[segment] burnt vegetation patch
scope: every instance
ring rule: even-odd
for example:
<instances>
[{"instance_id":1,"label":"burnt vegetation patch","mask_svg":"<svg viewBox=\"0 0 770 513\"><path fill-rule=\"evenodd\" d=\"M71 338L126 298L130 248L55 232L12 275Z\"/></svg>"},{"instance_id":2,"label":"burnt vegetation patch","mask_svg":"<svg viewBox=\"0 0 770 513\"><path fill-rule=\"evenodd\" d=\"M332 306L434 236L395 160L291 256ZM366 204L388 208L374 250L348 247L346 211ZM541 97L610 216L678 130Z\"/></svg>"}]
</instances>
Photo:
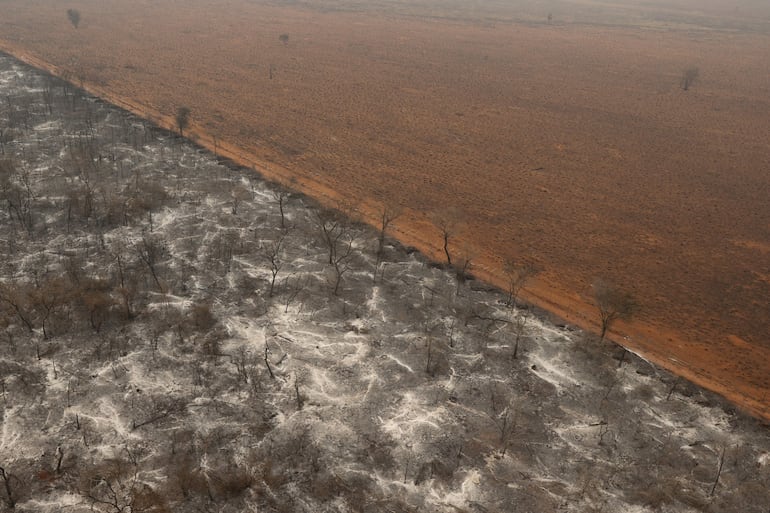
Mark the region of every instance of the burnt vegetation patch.
<instances>
[{"instance_id":1,"label":"burnt vegetation patch","mask_svg":"<svg viewBox=\"0 0 770 513\"><path fill-rule=\"evenodd\" d=\"M472 255L453 248L452 222L445 223L446 262L438 267L388 237L400 209L386 205L377 229L357 223L355 204L324 210L311 200L263 182L250 170L229 166L180 137L87 96L75 87L0 56L0 393L2 411L0 501L17 511L144 511L541 511L663 511L764 512L770 499L770 458L765 426L723 406L721 400L587 334L542 320L519 296L534 268L511 262L509 291L493 291L472 279Z\"/></svg>"}]
</instances>

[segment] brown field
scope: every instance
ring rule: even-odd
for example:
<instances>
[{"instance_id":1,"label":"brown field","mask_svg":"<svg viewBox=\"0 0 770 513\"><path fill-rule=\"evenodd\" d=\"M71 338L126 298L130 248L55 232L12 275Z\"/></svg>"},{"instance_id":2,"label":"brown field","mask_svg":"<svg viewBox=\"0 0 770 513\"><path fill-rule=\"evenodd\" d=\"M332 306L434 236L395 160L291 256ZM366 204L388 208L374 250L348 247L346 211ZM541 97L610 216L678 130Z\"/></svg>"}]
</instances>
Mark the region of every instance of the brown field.
<instances>
[{"instance_id":1,"label":"brown field","mask_svg":"<svg viewBox=\"0 0 770 513\"><path fill-rule=\"evenodd\" d=\"M595 329L596 317L590 299L592 282L599 276L623 285L638 297L642 309L633 323L618 326L613 338L650 359L732 399L754 413L770 419L770 69L770 11L765 2L743 1L724 9L718 1L644 2L633 8L610 2L552 2L546 10L537 2L508 3L356 1L290 2L176 0L122 2L117 0L3 0L0 18L0 48L87 86L90 90L167 125L177 106L187 105L193 113L193 136L238 161L333 204L341 199L371 214L380 204L399 204L409 209L398 225L400 239L437 256L439 237L430 220L450 212L458 219L453 251L473 256L477 275L502 285L502 261L512 257L536 263L543 271L527 298L582 328ZM698 67L701 75L688 92L679 87L684 69ZM79 8L83 18L77 31L67 21L66 7ZM284 33L291 37L285 46L277 37Z\"/></svg>"}]
</instances>

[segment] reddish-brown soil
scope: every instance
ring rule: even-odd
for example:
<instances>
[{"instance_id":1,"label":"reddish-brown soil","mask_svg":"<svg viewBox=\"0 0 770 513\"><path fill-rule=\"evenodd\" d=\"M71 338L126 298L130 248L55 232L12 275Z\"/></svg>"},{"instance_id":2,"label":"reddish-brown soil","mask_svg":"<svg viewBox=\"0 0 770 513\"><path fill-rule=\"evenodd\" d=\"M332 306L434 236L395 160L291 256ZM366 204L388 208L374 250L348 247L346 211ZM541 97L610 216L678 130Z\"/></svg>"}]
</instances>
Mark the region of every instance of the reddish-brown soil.
<instances>
[{"instance_id":1,"label":"reddish-brown soil","mask_svg":"<svg viewBox=\"0 0 770 513\"><path fill-rule=\"evenodd\" d=\"M0 20L0 48L84 84L94 92L169 126L175 109L182 104L192 109L194 137L236 160L327 201L355 203L369 215L383 203L404 205L408 213L397 224L400 238L436 256L440 237L430 221L442 216L455 218L453 252L472 255L479 276L502 285L502 260L513 257L534 262L544 271L529 289L528 298L581 327L596 328L590 285L598 276L621 284L638 298L642 309L631 325L618 325L613 338L660 364L727 396L756 414L770 418L770 54L767 12L749 0L739 13L685 9L687 0L669 3L667 9L608 9L591 25L593 7L557 3L552 24L532 7L520 13L494 3L476 14L461 6L439 10L424 3L383 2L369 9L329 0L323 9L235 0L136 1L82 0L67 3L83 14L79 29L70 26L60 1L4 0ZM701 73L689 92L679 87L683 71L696 65ZM288 45L278 39L288 33Z\"/></svg>"}]
</instances>

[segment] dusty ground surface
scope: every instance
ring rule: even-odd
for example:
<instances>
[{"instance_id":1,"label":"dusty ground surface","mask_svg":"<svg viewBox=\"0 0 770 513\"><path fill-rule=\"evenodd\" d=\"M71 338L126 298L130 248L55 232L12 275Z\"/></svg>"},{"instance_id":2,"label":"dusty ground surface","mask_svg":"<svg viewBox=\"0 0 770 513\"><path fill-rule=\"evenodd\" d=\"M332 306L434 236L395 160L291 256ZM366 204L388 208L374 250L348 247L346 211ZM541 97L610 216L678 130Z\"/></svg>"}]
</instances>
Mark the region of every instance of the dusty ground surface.
<instances>
[{"instance_id":1,"label":"dusty ground surface","mask_svg":"<svg viewBox=\"0 0 770 513\"><path fill-rule=\"evenodd\" d=\"M151 117L170 116L182 103L192 109L195 133L231 143L233 154L268 175L334 201L334 195L368 204L398 203L409 209L398 225L403 240L435 253L439 235L429 224L439 216L456 218L454 251L474 255L478 274L500 284L502 260L511 257L532 261L544 270L530 298L581 327L596 326L590 303L590 284L599 276L621 283L639 298L643 309L632 326L621 326L615 337L660 363L725 394L755 412L767 415L770 272L769 131L770 51L766 6L748 1L727 13L715 4L676 2L663 9L651 1L640 8L596 6L590 3L554 3L550 10L529 2L518 6L415 3L300 2L295 4L203 1L130 3L88 0L71 3L83 14L78 30L72 27L58 1L4 1L0 35L6 49L56 65L58 71L113 98L133 101L136 109ZM699 78L686 93L679 85L684 69L699 67Z\"/></svg>"},{"instance_id":2,"label":"dusty ground surface","mask_svg":"<svg viewBox=\"0 0 770 513\"><path fill-rule=\"evenodd\" d=\"M464 280L387 237L378 260L376 231L318 207L314 201L256 179L250 169L221 164L210 152L0 55L0 123L13 131L0 148L0 463L8 483L0 488L0 511L37 513L140 512L146 513L493 512L765 513L770 499L770 441L767 426L709 393L580 330L555 326L481 282ZM334 260L345 271L338 286L322 225L333 234Z\"/></svg>"}]
</instances>

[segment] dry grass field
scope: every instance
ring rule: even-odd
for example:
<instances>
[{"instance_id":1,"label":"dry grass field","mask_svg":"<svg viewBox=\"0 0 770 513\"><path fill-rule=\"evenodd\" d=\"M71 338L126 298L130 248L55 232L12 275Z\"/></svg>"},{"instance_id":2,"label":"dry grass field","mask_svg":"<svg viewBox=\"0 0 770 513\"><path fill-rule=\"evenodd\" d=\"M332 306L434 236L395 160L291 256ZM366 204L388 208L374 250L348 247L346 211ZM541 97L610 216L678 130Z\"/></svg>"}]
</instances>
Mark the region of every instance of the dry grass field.
<instances>
[{"instance_id":1,"label":"dry grass field","mask_svg":"<svg viewBox=\"0 0 770 513\"><path fill-rule=\"evenodd\" d=\"M192 109L192 136L243 163L249 163L269 177L335 202L354 204L371 216L381 204L397 204L407 209L397 226L403 240L437 256L440 243L436 219L452 219L454 253L474 258L476 274L502 285L502 263L510 257L534 263L543 271L528 292L528 299L583 327L595 327L597 316L591 303L591 284L600 277L622 285L638 298L642 308L632 324L619 325L613 339L770 418L770 212L770 15L763 2L746 1L727 10L718 2L645 2L639 7L587 2L415 2L259 2L247 0L123 1L113 0L3 0L0 21L0 48L67 76L100 94L168 124L179 105ZM687 92L680 87L684 70L697 67L700 75ZM66 8L78 8L82 17L77 30L67 20Z\"/></svg>"}]
</instances>

